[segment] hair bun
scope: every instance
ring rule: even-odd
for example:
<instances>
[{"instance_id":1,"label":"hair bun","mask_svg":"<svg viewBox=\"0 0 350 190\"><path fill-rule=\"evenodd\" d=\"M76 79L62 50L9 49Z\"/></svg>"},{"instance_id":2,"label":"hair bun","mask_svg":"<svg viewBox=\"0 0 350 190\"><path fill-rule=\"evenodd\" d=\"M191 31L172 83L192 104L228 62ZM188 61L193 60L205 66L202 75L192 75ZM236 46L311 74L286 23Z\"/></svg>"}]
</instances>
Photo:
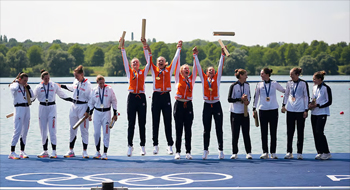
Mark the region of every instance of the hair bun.
<instances>
[{"instance_id":1,"label":"hair bun","mask_svg":"<svg viewBox=\"0 0 350 190\"><path fill-rule=\"evenodd\" d=\"M235 73L239 72L238 71L238 69L235 69Z\"/></svg>"},{"instance_id":2,"label":"hair bun","mask_svg":"<svg viewBox=\"0 0 350 190\"><path fill-rule=\"evenodd\" d=\"M40 72L42 73L46 71L47 70L42 69Z\"/></svg>"},{"instance_id":3,"label":"hair bun","mask_svg":"<svg viewBox=\"0 0 350 190\"><path fill-rule=\"evenodd\" d=\"M273 69L270 69L270 73L274 72L273 71Z\"/></svg>"}]
</instances>

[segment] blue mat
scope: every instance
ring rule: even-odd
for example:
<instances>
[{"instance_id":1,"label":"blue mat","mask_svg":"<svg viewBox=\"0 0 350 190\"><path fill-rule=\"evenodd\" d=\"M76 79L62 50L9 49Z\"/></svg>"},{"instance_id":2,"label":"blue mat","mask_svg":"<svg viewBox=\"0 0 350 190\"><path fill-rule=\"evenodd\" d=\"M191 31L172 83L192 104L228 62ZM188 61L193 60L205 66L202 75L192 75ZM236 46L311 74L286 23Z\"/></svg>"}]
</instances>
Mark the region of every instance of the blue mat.
<instances>
[{"instance_id":1,"label":"blue mat","mask_svg":"<svg viewBox=\"0 0 350 190\"><path fill-rule=\"evenodd\" d=\"M239 159L233 160L229 159L230 155L226 155L225 159L219 160L216 155L209 155L209 159L203 161L200 155L193 156L193 160L187 160L183 157L179 160L174 160L174 156L135 156L131 157L121 156L109 156L107 160L84 159L80 157L70 158L44 159L40 159L31 154L29 159L11 160L5 155L0 155L0 189L89 189L93 187L101 187L102 181L110 180L114 181L114 187L127 187L131 189L242 189L289 189L293 188L312 189L350 189L350 153L333 153L331 160L314 160L314 154L304 154L304 160L293 159L289 160L283 159L283 155L278 155L279 159L275 160L270 159L264 160L259 159L259 155L254 155L252 160L245 159L245 155L239 155Z\"/></svg>"}]
</instances>

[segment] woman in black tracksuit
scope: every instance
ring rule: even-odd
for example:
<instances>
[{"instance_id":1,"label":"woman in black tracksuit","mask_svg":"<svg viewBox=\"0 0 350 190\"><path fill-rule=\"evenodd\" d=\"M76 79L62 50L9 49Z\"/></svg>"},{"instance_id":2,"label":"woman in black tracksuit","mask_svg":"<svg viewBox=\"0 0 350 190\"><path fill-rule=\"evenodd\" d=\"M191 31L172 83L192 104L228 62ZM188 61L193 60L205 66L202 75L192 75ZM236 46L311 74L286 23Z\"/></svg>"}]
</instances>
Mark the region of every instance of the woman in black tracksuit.
<instances>
[{"instance_id":1,"label":"woman in black tracksuit","mask_svg":"<svg viewBox=\"0 0 350 190\"><path fill-rule=\"evenodd\" d=\"M314 73L313 78L314 83L312 97L313 101L309 105L309 109L311 109L311 121L317 154L315 159L319 159L326 160L332 157L331 156L328 145L326 137L324 134L324 129L327 118L330 114L329 106L332 104L332 95L330 87L324 83L324 79L325 71L319 71Z\"/></svg>"},{"instance_id":2,"label":"woman in black tracksuit","mask_svg":"<svg viewBox=\"0 0 350 190\"><path fill-rule=\"evenodd\" d=\"M230 108L231 116L230 116L232 136L232 154L231 159L237 159L238 147L238 143L240 128L242 128L242 132L246 151L247 155L246 156L247 159L252 159L251 150L251 144L250 137L249 133L250 129L249 115L244 116L245 107L250 103L251 98L250 91L250 86L246 81L247 77L248 79L246 70L242 69L235 69L235 75L238 80L237 82L233 83L230 87L228 98L228 102L230 103ZM249 110L246 108L246 113Z\"/></svg>"}]
</instances>

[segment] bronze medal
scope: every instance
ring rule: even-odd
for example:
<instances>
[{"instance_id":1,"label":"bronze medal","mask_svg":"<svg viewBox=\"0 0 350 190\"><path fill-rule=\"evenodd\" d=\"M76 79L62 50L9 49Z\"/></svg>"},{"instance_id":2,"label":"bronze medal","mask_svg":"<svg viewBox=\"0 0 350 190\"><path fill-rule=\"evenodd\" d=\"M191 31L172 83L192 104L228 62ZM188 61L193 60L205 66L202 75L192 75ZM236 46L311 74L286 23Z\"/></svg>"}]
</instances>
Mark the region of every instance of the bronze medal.
<instances>
[{"instance_id":1,"label":"bronze medal","mask_svg":"<svg viewBox=\"0 0 350 190\"><path fill-rule=\"evenodd\" d=\"M294 97L292 97L292 101L295 102L296 100L296 98Z\"/></svg>"},{"instance_id":2,"label":"bronze medal","mask_svg":"<svg viewBox=\"0 0 350 190\"><path fill-rule=\"evenodd\" d=\"M156 80L160 80L160 77L156 77Z\"/></svg>"},{"instance_id":3,"label":"bronze medal","mask_svg":"<svg viewBox=\"0 0 350 190\"><path fill-rule=\"evenodd\" d=\"M266 101L269 102L270 101L270 97L266 97Z\"/></svg>"},{"instance_id":4,"label":"bronze medal","mask_svg":"<svg viewBox=\"0 0 350 190\"><path fill-rule=\"evenodd\" d=\"M211 88L209 88L209 91L213 91L213 89Z\"/></svg>"},{"instance_id":5,"label":"bronze medal","mask_svg":"<svg viewBox=\"0 0 350 190\"><path fill-rule=\"evenodd\" d=\"M104 108L104 105L102 104L99 106L102 108Z\"/></svg>"},{"instance_id":6,"label":"bronze medal","mask_svg":"<svg viewBox=\"0 0 350 190\"><path fill-rule=\"evenodd\" d=\"M26 99L26 97L22 97L24 98L25 101Z\"/></svg>"}]
</instances>

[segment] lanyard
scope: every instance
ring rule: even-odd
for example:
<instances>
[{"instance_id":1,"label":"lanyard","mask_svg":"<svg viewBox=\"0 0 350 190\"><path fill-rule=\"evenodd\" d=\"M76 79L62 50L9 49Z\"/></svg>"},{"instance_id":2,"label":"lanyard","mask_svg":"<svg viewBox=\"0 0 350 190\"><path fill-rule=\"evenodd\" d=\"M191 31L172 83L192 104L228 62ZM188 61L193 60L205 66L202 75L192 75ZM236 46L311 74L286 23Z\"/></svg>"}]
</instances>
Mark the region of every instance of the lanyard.
<instances>
[{"instance_id":1,"label":"lanyard","mask_svg":"<svg viewBox=\"0 0 350 190\"><path fill-rule=\"evenodd\" d=\"M99 90L99 98L102 106L104 97L105 87L103 87L102 97L101 99L100 87Z\"/></svg>"},{"instance_id":2,"label":"lanyard","mask_svg":"<svg viewBox=\"0 0 350 190\"><path fill-rule=\"evenodd\" d=\"M190 92L191 90L191 85L188 79L189 78L185 79L185 81L189 89Z\"/></svg>"},{"instance_id":3,"label":"lanyard","mask_svg":"<svg viewBox=\"0 0 350 190\"><path fill-rule=\"evenodd\" d=\"M77 99L79 99L79 86L80 82L78 80L77 91ZM84 77L83 80L84 82ZM82 82L81 81L81 83L82 83Z\"/></svg>"},{"instance_id":4,"label":"lanyard","mask_svg":"<svg viewBox=\"0 0 350 190\"><path fill-rule=\"evenodd\" d=\"M243 91L241 87L241 98L243 96L244 92L244 82L242 86L243 86Z\"/></svg>"},{"instance_id":5,"label":"lanyard","mask_svg":"<svg viewBox=\"0 0 350 190\"><path fill-rule=\"evenodd\" d=\"M209 79L209 76L207 80L209 87L210 89L211 87L212 83L211 85L212 79Z\"/></svg>"},{"instance_id":6,"label":"lanyard","mask_svg":"<svg viewBox=\"0 0 350 190\"><path fill-rule=\"evenodd\" d=\"M19 84L19 88L24 98L25 99L26 99L25 96L25 89L22 89L24 90L23 92L20 86ZM25 88L25 87L24 86L24 88Z\"/></svg>"},{"instance_id":7,"label":"lanyard","mask_svg":"<svg viewBox=\"0 0 350 190\"><path fill-rule=\"evenodd\" d=\"M134 75L133 80L138 77L137 71L134 72L133 70L133 77ZM136 73L136 74L135 75L135 73Z\"/></svg>"},{"instance_id":8,"label":"lanyard","mask_svg":"<svg viewBox=\"0 0 350 190\"><path fill-rule=\"evenodd\" d=\"M161 69L157 77L159 77L161 73L166 69L164 68L165 69Z\"/></svg>"},{"instance_id":9,"label":"lanyard","mask_svg":"<svg viewBox=\"0 0 350 190\"><path fill-rule=\"evenodd\" d=\"M45 92L46 100L47 101L48 101L49 89L49 82L48 84L48 88L46 92L45 85L43 82L43 87Z\"/></svg>"},{"instance_id":10,"label":"lanyard","mask_svg":"<svg viewBox=\"0 0 350 190\"><path fill-rule=\"evenodd\" d=\"M295 89L293 87L292 90L293 97L295 97L295 96L298 86L300 79L298 79ZM293 81L293 83L294 83L294 82Z\"/></svg>"},{"instance_id":11,"label":"lanyard","mask_svg":"<svg viewBox=\"0 0 350 190\"><path fill-rule=\"evenodd\" d=\"M269 95L271 87L271 80L269 84L269 89L267 90L266 84L264 80L264 84L266 95L268 98L269 96Z\"/></svg>"}]
</instances>

